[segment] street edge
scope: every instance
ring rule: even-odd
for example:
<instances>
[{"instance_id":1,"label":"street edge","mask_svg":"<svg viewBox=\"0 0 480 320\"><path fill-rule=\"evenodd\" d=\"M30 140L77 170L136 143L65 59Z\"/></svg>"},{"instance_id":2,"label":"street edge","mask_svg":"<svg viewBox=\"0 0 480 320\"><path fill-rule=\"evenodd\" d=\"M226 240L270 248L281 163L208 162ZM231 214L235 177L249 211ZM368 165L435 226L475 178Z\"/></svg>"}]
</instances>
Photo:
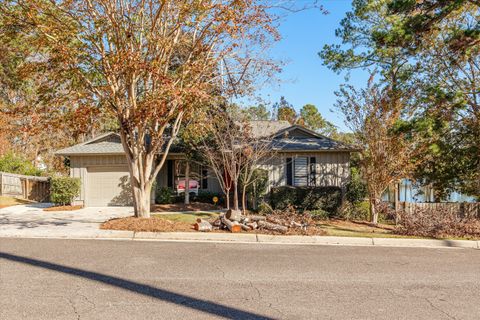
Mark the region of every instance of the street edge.
<instances>
[{"instance_id":1,"label":"street edge","mask_svg":"<svg viewBox=\"0 0 480 320\"><path fill-rule=\"evenodd\" d=\"M468 240L428 239L413 239L350 237L320 236L286 236L276 235L254 234L206 233L180 232L164 232L160 233L146 232L120 231L107 231L109 234L81 235L52 235L44 236L0 235L0 238L20 238L51 239L102 240L156 241L173 242L229 243L259 244L296 245L328 245L351 246L394 247L438 248L459 248L480 249L480 241Z\"/></svg>"}]
</instances>

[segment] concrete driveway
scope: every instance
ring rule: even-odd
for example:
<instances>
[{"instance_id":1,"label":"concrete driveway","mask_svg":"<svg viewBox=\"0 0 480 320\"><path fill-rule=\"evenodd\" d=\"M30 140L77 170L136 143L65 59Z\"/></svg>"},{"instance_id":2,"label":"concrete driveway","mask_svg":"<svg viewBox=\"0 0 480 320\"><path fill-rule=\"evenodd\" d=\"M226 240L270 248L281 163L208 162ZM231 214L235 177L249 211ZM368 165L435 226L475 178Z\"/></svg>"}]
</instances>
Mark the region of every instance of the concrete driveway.
<instances>
[{"instance_id":1,"label":"concrete driveway","mask_svg":"<svg viewBox=\"0 0 480 320\"><path fill-rule=\"evenodd\" d=\"M96 208L92 207L73 211L63 211L53 212L43 211L44 208L50 206L49 204L29 204L27 205L19 205L0 209L0 237L42 237L46 236L55 237L94 237L112 233L112 231L100 230L99 227L101 223L112 218L124 217L133 215L133 207L108 207Z\"/></svg>"}]
</instances>

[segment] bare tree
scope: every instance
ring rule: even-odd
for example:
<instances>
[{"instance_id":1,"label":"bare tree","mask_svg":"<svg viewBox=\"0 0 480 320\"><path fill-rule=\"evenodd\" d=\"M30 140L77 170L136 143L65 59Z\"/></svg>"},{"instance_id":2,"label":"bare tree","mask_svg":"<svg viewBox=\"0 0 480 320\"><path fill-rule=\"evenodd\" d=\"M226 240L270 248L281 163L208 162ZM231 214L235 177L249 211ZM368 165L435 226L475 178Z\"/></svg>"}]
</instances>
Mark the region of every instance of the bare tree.
<instances>
[{"instance_id":1,"label":"bare tree","mask_svg":"<svg viewBox=\"0 0 480 320\"><path fill-rule=\"evenodd\" d=\"M263 127L252 128L256 122L249 122L242 118L243 123L242 128L245 132L244 136L244 141L242 141L243 147L243 158L240 179L240 183L242 187L242 207L244 214L247 207L247 188L261 178L261 177L255 175L256 170L269 161L274 156L275 152L272 147L272 136L270 133L268 122L262 122Z\"/></svg>"},{"instance_id":2,"label":"bare tree","mask_svg":"<svg viewBox=\"0 0 480 320\"><path fill-rule=\"evenodd\" d=\"M207 161L211 170L213 171L226 198L226 205L228 210L230 207L230 194L233 190L233 206L235 210L239 210L238 195L238 183L241 172L243 157L242 155L243 151L241 144L243 140L243 133L240 126L231 117L228 111L218 110L210 123L205 123L205 128L206 134L198 145L198 149Z\"/></svg>"},{"instance_id":3,"label":"bare tree","mask_svg":"<svg viewBox=\"0 0 480 320\"><path fill-rule=\"evenodd\" d=\"M420 163L424 145L420 136L411 131L403 131L401 127L402 120L410 119L415 111L415 107L410 100L415 92L415 88L400 91L394 89L390 86L382 87L373 83L373 74L367 88L359 91L350 86L341 88L341 98L338 102L338 106L345 116L346 123L353 132L362 150L360 154L360 163L362 175L366 182L369 196L371 217L374 224L378 223L378 212L377 208L383 193L389 186L401 179L410 177L416 167Z\"/></svg>"},{"instance_id":4,"label":"bare tree","mask_svg":"<svg viewBox=\"0 0 480 320\"><path fill-rule=\"evenodd\" d=\"M235 210L239 210L239 188L241 185L242 191L242 208L246 211L246 191L248 186L255 182L254 173L257 168L271 157L273 153L271 143L271 137L268 133L268 123L262 128L253 127L246 114L242 112L236 112L235 108L227 108L227 110L217 112L215 118L206 126L208 134L202 140L199 149L207 160L209 165L215 174L226 197L228 209L230 205L230 194L233 190L233 206Z\"/></svg>"}]
</instances>

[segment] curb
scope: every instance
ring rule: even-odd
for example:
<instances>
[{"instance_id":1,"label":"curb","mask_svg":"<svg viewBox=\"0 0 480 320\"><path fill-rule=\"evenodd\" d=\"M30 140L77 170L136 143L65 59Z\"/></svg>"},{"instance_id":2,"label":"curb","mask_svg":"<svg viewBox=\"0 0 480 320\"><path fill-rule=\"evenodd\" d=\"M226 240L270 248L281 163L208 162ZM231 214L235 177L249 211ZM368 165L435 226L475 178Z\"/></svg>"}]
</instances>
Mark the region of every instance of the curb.
<instances>
[{"instance_id":1,"label":"curb","mask_svg":"<svg viewBox=\"0 0 480 320\"><path fill-rule=\"evenodd\" d=\"M152 232L135 232L132 240L141 240L146 241L150 240L169 241L173 240L176 241L202 241L213 242L217 241L226 242L246 242L253 243L257 242L257 238L255 234L236 234L232 238L232 234L226 233L212 233L190 232L160 232L156 233Z\"/></svg>"},{"instance_id":2,"label":"curb","mask_svg":"<svg viewBox=\"0 0 480 320\"><path fill-rule=\"evenodd\" d=\"M457 248L480 249L480 241L468 240L456 240L416 239L382 238L348 237L322 236L293 236L271 235L239 233L241 234L220 233L180 232L139 232L127 231L101 230L88 234L67 234L61 233L57 234L51 233L47 235L40 233L36 235L16 233L14 234L0 234L0 238L32 238L55 239L81 239L145 241L162 241L166 242L173 241L177 242L232 243L261 244L306 245L329 245L352 246L393 247L432 248Z\"/></svg>"}]
</instances>

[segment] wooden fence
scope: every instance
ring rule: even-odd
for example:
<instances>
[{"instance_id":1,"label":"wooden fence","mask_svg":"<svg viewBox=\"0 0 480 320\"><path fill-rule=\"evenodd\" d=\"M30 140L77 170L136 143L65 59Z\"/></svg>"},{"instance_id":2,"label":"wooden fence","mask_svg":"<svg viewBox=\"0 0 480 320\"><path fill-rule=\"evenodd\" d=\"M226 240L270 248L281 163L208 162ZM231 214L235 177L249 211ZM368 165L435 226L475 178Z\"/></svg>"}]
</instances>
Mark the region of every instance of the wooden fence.
<instances>
[{"instance_id":1,"label":"wooden fence","mask_svg":"<svg viewBox=\"0 0 480 320\"><path fill-rule=\"evenodd\" d=\"M10 196L40 202L48 200L49 194L49 181L47 177L28 176L22 175L3 172L0 172L0 196Z\"/></svg>"},{"instance_id":2,"label":"wooden fence","mask_svg":"<svg viewBox=\"0 0 480 320\"><path fill-rule=\"evenodd\" d=\"M459 203L419 203L403 202L399 202L399 208L397 209L403 210L408 213L414 213L418 210L437 210L440 212L446 212L455 214L461 217L467 217L476 218L480 219L480 202L470 203L465 202Z\"/></svg>"}]
</instances>

